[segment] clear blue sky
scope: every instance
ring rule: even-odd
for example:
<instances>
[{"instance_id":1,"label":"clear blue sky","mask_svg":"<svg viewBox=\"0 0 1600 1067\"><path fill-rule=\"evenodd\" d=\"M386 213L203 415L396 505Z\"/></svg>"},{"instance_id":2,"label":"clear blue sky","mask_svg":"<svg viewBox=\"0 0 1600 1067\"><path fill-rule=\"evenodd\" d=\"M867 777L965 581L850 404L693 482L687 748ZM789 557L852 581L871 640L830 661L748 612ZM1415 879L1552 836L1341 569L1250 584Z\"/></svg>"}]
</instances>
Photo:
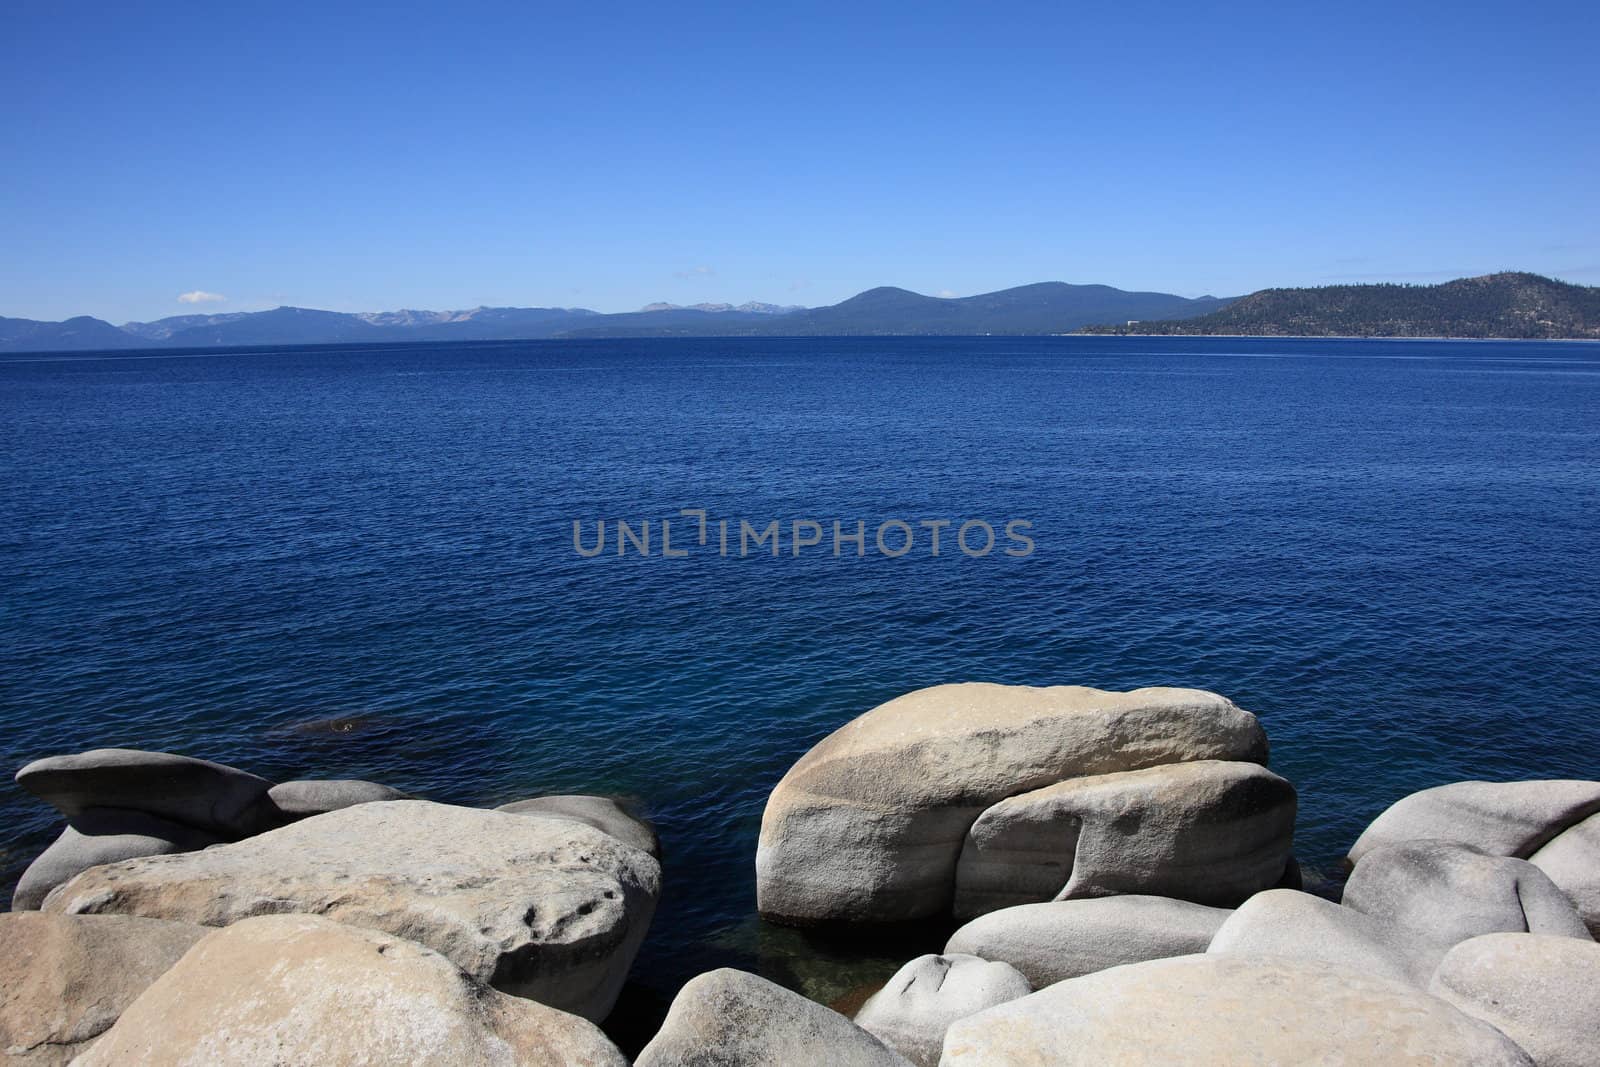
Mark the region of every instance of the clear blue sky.
<instances>
[{"instance_id":1,"label":"clear blue sky","mask_svg":"<svg viewBox=\"0 0 1600 1067\"><path fill-rule=\"evenodd\" d=\"M9 0L0 11L0 315L55 319L84 312L114 321L291 304L340 310L560 305L624 311L653 300L827 304L879 283L963 295L1046 279L1224 296L1268 286L1386 279L1423 282L1514 267L1600 284L1600 3L1584 2L1261 4L623 4L85 3ZM225 300L179 302L197 291Z\"/></svg>"}]
</instances>

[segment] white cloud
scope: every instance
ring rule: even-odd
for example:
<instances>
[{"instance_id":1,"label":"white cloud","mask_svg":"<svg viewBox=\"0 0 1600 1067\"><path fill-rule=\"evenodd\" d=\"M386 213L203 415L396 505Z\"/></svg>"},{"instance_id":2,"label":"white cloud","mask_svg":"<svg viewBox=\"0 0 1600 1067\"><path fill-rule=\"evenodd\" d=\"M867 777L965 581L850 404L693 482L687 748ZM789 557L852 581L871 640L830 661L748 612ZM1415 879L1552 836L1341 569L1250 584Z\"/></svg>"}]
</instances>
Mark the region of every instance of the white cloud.
<instances>
[{"instance_id":1,"label":"white cloud","mask_svg":"<svg viewBox=\"0 0 1600 1067\"><path fill-rule=\"evenodd\" d=\"M954 291L947 289L940 289L936 295L940 298L954 298L958 295Z\"/></svg>"},{"instance_id":2,"label":"white cloud","mask_svg":"<svg viewBox=\"0 0 1600 1067\"><path fill-rule=\"evenodd\" d=\"M195 290L180 294L177 298L180 303L193 304L223 302L228 299L223 295L202 290Z\"/></svg>"},{"instance_id":3,"label":"white cloud","mask_svg":"<svg viewBox=\"0 0 1600 1067\"><path fill-rule=\"evenodd\" d=\"M701 277L714 276L716 272L710 266L700 265L687 270L675 272L675 277L681 279L687 279Z\"/></svg>"}]
</instances>

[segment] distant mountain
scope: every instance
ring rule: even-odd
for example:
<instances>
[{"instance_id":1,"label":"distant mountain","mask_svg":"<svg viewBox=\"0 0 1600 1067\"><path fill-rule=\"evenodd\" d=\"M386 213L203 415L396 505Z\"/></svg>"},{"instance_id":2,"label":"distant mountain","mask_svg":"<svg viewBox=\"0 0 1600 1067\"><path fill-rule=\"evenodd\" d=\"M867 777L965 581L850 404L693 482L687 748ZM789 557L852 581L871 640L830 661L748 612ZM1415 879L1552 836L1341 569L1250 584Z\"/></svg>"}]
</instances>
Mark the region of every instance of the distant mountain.
<instances>
[{"instance_id":1,"label":"distant mountain","mask_svg":"<svg viewBox=\"0 0 1600 1067\"><path fill-rule=\"evenodd\" d=\"M1106 286L1045 282L964 298L931 297L891 286L871 289L832 306L793 311L778 317L749 322L726 312L714 318L667 323L643 321L639 316L608 315L568 334L575 337L656 336L801 336L1043 334L1072 332L1091 323L1123 322L1131 318L1176 318L1205 314L1225 306L1227 301L1213 297L1190 299L1163 293L1125 291Z\"/></svg>"},{"instance_id":2,"label":"distant mountain","mask_svg":"<svg viewBox=\"0 0 1600 1067\"><path fill-rule=\"evenodd\" d=\"M387 342L543 338L599 317L597 313L583 309L545 308L486 308L442 312L407 310L377 313L351 314L287 307L264 312L213 316L183 316L142 325L148 331L175 324L162 340L171 345L191 347L278 344L361 343Z\"/></svg>"},{"instance_id":3,"label":"distant mountain","mask_svg":"<svg viewBox=\"0 0 1600 1067\"><path fill-rule=\"evenodd\" d=\"M165 340L180 330L223 324L247 317L249 313L238 312L217 314L198 314L169 317L151 322L131 322L122 324L120 329L137 337L155 340Z\"/></svg>"},{"instance_id":4,"label":"distant mountain","mask_svg":"<svg viewBox=\"0 0 1600 1067\"><path fill-rule=\"evenodd\" d=\"M1103 285L1075 285L1059 282L1044 282L963 298L933 298L890 287L870 290L835 306L815 309L785 323L818 333L837 332L877 334L1040 334L1069 332L1088 324L1145 317L1179 318L1208 313L1226 305L1224 300L1209 296L1192 299L1155 292L1130 292Z\"/></svg>"},{"instance_id":5,"label":"distant mountain","mask_svg":"<svg viewBox=\"0 0 1600 1067\"><path fill-rule=\"evenodd\" d=\"M149 342L101 320L81 315L61 322L52 322L0 317L0 351L50 351L115 349L148 346Z\"/></svg>"},{"instance_id":6,"label":"distant mountain","mask_svg":"<svg viewBox=\"0 0 1600 1067\"><path fill-rule=\"evenodd\" d=\"M765 335L775 332L773 324L783 321L781 317L770 313L741 311L734 308L715 310L703 308L650 305L638 312L603 315L565 330L556 336L594 338L614 338L656 336L698 336Z\"/></svg>"},{"instance_id":7,"label":"distant mountain","mask_svg":"<svg viewBox=\"0 0 1600 1067\"><path fill-rule=\"evenodd\" d=\"M280 307L269 311L248 314L175 330L165 339L168 345L183 347L199 347L274 344L303 344L357 342L387 340L390 331L367 322L357 315L292 307Z\"/></svg>"},{"instance_id":8,"label":"distant mountain","mask_svg":"<svg viewBox=\"0 0 1600 1067\"><path fill-rule=\"evenodd\" d=\"M1267 289L1248 295L1211 314L1182 321L1146 321L1118 326L1093 327L1087 332L1171 335L1441 337L1532 339L1600 338L1600 287L1577 286L1534 274L1513 272L1461 279L1430 286L1385 284L1332 286L1300 289ZM1156 316L1128 316L1145 320Z\"/></svg>"},{"instance_id":9,"label":"distant mountain","mask_svg":"<svg viewBox=\"0 0 1600 1067\"><path fill-rule=\"evenodd\" d=\"M713 313L734 312L777 315L805 310L804 306L800 305L783 306L769 303L751 301L737 306L726 303L701 303L687 306L668 303L652 303L641 308L639 312L653 312L679 310L690 310Z\"/></svg>"},{"instance_id":10,"label":"distant mountain","mask_svg":"<svg viewBox=\"0 0 1600 1067\"><path fill-rule=\"evenodd\" d=\"M528 339L548 338L562 331L604 317L591 310L579 308L545 308L482 307L466 311L439 313L449 318L431 323L419 323L388 339L426 341ZM399 324L388 324L393 330Z\"/></svg>"}]
</instances>

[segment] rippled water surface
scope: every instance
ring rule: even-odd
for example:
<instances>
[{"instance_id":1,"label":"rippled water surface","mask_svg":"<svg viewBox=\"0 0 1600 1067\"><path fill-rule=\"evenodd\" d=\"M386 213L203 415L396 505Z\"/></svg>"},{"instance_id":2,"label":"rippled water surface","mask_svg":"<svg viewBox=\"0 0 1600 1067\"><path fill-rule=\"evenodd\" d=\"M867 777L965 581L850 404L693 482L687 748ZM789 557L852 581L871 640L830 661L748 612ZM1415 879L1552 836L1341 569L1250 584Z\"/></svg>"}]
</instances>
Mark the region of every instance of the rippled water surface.
<instances>
[{"instance_id":1,"label":"rippled water surface","mask_svg":"<svg viewBox=\"0 0 1600 1067\"><path fill-rule=\"evenodd\" d=\"M760 970L827 1000L885 966L844 964L850 951L767 928L754 919L753 852L764 796L799 754L846 719L909 689L951 680L1210 687L1261 715L1274 744L1273 764L1300 788L1299 856L1328 873L1365 822L1402 793L1461 777L1600 776L1600 346L1579 344L1098 338L543 342L0 358L0 754L9 768L43 755L111 745L173 750L232 763L271 777L369 777L442 801L489 805L544 792L606 792L634 798L657 823L666 846L667 892L637 969L636 997L666 997L691 974L726 963ZM698 546L687 559L576 556L571 521L670 518L683 507L727 518L868 522L870 555L725 558ZM1032 521L1032 556L876 555L869 532L885 518ZM5 781L0 788L2 891L59 827L52 813Z\"/></svg>"}]
</instances>

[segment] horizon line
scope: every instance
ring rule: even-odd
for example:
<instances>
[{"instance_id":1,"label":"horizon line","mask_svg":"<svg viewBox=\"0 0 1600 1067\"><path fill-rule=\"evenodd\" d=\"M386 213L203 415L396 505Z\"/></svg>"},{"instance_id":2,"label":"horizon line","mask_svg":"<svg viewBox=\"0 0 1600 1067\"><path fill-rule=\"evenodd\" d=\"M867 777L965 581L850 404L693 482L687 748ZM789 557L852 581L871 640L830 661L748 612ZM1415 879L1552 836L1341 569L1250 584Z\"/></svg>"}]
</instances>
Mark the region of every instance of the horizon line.
<instances>
[{"instance_id":1,"label":"horizon line","mask_svg":"<svg viewBox=\"0 0 1600 1067\"><path fill-rule=\"evenodd\" d=\"M57 324L80 318L92 319L122 330L134 325L152 325L179 318L213 318L226 315L252 315L284 310L293 310L359 317L412 313L440 315L492 310L549 310L586 313L601 316L644 314L652 311L687 310L719 315L755 303L790 311L764 313L776 316L833 307L879 289L894 289L932 300L964 300L1043 285L1063 285L1084 288L1101 287L1128 293L1157 293L1187 300L1236 300L1254 293L1275 289L1313 289L1346 286L1402 285L1423 288L1452 282L1510 274L1527 274L1582 288L1600 288L1529 270L1503 269L1479 273L1425 272L1399 272L1392 281L1369 275L1358 281L1331 281L1315 286L1267 286L1222 298L1209 291L1194 297L1155 289L1130 289L1099 282L1066 282L1053 279L1026 283L962 295L943 291L929 295L903 286L885 284L868 287L832 303L812 305L789 304L753 299L736 304L725 301L702 301L695 304L675 304L661 300L621 311L604 311L580 305L540 304L478 304L468 307L443 308L403 307L357 311L345 311L299 304L255 305L229 310L203 311L195 310L150 318L135 318L117 322L85 312L60 319L38 319L23 315L0 315L0 319ZM205 292L206 301L227 302L227 297ZM200 290L179 295L180 302ZM1433 282L1413 280L1424 277L1441 279Z\"/></svg>"}]
</instances>

